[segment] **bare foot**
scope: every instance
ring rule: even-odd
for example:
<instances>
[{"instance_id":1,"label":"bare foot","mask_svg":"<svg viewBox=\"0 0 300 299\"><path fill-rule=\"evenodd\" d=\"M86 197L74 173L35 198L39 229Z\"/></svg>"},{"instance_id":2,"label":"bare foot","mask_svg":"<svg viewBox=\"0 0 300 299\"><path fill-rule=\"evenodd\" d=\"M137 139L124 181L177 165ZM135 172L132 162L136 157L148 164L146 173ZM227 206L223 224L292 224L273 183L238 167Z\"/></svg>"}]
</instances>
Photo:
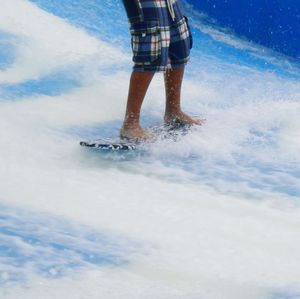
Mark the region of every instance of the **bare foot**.
<instances>
[{"instance_id":1,"label":"bare foot","mask_svg":"<svg viewBox=\"0 0 300 299\"><path fill-rule=\"evenodd\" d=\"M143 141L147 140L151 138L151 135L146 131L138 124L132 124L128 125L124 124L120 131L120 138L125 139L136 141Z\"/></svg>"},{"instance_id":2,"label":"bare foot","mask_svg":"<svg viewBox=\"0 0 300 299\"><path fill-rule=\"evenodd\" d=\"M183 112L181 111L178 112L170 114L166 114L164 118L165 124L170 125L185 125L189 126L196 125L200 126L204 124L206 120L202 119L191 117Z\"/></svg>"}]
</instances>

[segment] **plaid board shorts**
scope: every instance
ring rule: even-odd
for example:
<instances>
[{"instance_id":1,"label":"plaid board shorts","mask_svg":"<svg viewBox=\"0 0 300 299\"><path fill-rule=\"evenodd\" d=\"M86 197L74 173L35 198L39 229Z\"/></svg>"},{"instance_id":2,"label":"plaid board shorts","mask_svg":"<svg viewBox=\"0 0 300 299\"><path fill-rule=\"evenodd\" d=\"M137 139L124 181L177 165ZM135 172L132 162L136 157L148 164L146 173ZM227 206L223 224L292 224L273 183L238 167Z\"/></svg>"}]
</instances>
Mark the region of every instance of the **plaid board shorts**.
<instances>
[{"instance_id":1,"label":"plaid board shorts","mask_svg":"<svg viewBox=\"0 0 300 299\"><path fill-rule=\"evenodd\" d=\"M126 10L130 26L131 39L131 43L133 54L133 61L134 63L133 70L143 72L150 72L165 71L169 68L175 68L182 67L189 61L190 50L192 47L192 37L187 18L182 13L178 0L171 0L175 15L172 17L168 9L167 0L123 0Z\"/></svg>"}]
</instances>

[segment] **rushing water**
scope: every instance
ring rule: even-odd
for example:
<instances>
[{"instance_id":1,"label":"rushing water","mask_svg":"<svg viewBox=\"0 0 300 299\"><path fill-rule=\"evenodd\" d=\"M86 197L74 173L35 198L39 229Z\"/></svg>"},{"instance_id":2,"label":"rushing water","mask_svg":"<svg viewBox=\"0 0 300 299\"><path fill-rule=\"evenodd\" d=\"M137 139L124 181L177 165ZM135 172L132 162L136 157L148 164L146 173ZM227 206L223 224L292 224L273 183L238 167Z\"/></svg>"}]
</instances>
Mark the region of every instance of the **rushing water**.
<instances>
[{"instance_id":1,"label":"rushing water","mask_svg":"<svg viewBox=\"0 0 300 299\"><path fill-rule=\"evenodd\" d=\"M184 1L184 7L190 19L195 41L183 88L183 108L188 112L208 119L206 125L175 141L161 140L137 152L126 154L105 154L84 150L77 145L80 139L117 135L123 116L131 67L131 58L127 20L120 1L111 0L33 0L0 0L0 121L2 145L0 151L0 290L1 298L140 298L221 299L300 298L300 217L299 207L300 185L300 101L299 67L276 54L213 28ZM159 73L153 81L143 107L142 121L144 126L161 125L164 105L163 77Z\"/></svg>"}]
</instances>

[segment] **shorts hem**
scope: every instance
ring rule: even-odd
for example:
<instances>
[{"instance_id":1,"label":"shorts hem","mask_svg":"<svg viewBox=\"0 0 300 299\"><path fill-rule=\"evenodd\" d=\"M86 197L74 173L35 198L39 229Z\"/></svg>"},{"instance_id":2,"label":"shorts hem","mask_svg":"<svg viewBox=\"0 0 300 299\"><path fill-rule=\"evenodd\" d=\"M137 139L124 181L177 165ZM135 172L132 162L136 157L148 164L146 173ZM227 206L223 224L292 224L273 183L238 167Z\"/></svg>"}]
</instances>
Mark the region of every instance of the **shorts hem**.
<instances>
[{"instance_id":1,"label":"shorts hem","mask_svg":"<svg viewBox=\"0 0 300 299\"><path fill-rule=\"evenodd\" d=\"M150 73L157 72L164 72L168 70L169 69L175 69L185 67L190 59L190 56L188 56L188 57L182 60L178 61L171 61L169 65L165 66L155 66L143 65L145 66L138 65L134 65L133 67L133 71L138 72L152 72Z\"/></svg>"}]
</instances>

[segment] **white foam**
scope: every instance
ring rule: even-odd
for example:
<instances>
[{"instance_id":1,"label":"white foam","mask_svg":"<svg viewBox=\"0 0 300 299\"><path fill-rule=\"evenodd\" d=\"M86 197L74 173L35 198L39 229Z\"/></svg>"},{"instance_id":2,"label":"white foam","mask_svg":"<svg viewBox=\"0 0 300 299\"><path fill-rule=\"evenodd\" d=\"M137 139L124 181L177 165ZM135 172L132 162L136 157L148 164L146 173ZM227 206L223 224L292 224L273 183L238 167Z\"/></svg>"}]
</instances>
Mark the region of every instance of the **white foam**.
<instances>
[{"instance_id":1,"label":"white foam","mask_svg":"<svg viewBox=\"0 0 300 299\"><path fill-rule=\"evenodd\" d=\"M16 59L12 65L5 70L0 72L0 83L17 83L29 80L36 79L49 74L62 68L69 68L73 65L83 65L92 60L94 64L89 63L89 68L101 65L103 67L121 63L129 59L126 55L104 42L90 36L81 29L71 26L68 22L46 12L40 9L29 1L19 0L1 0L0 23L0 30L15 35L18 39L16 45Z\"/></svg>"},{"instance_id":2,"label":"white foam","mask_svg":"<svg viewBox=\"0 0 300 299\"><path fill-rule=\"evenodd\" d=\"M177 143L162 141L160 146L153 146L146 155L127 161L123 157L108 158L83 151L78 145L80 128L121 120L124 112L129 76L129 72L121 72L108 75L93 73L90 80L83 80L85 84L69 93L52 97L32 97L13 102L0 102L0 166L0 198L2 203L58 215L75 222L87 224L96 229L120 234L141 242L145 247L135 256L129 258L129 264L121 268L91 267L83 271L74 271L70 276L55 280L38 277L32 268L28 267L28 281L25 287L13 284L2 288L1 298L7 299L46 298L159 298L197 299L201 298L240 299L271 298L271 293L299 286L300 269L297 262L300 258L299 219L299 200L290 195L272 189L267 183L270 178L280 185L285 179L288 186L299 186L298 178L284 173L280 165L299 164L299 119L299 82L237 66L228 69L217 60L213 67L204 63L201 70L190 68L196 75L184 83L183 108L190 113L203 115L208 121L204 127L196 130ZM15 0L14 2L2 1L0 24L2 29L33 41L26 46L35 56L39 47L44 50L40 59L32 60L32 55L19 53L16 63L5 73L1 73L2 82L18 82L43 75L68 64L77 64L78 60L90 60L101 66L107 63L97 59L99 48L119 56L118 51L90 37L82 31L24 1ZM150 115L157 124L162 120L164 101L162 77L158 75L152 85L144 105L143 116ZM239 161L239 157L280 168L269 174ZM239 174L243 180L224 181L214 171L227 177L228 173ZM262 189L251 186L251 182L265 183ZM198 176L197 168L205 168L205 176ZM51 36L45 37L41 32L51 28ZM70 61L63 60L71 50ZM66 36L71 39L61 45ZM28 22L26 12L33 22ZM219 162L228 163L224 168ZM121 55L122 62L128 56ZM7 270L3 275L7 278Z\"/></svg>"},{"instance_id":3,"label":"white foam","mask_svg":"<svg viewBox=\"0 0 300 299\"><path fill-rule=\"evenodd\" d=\"M1 170L1 198L7 203L53 213L75 221L85 223L94 227L114 231L144 242L150 248L148 254L135 259L128 269L95 269L53 282L37 278L33 272L27 292L14 287L3 298L18 298L37 297L42 293L45 298L67 294L74 296L89 296L94 299L100 292L107 298L118 298L121 291L123 298L146 298L153 296L164 298L240 298L245 289L249 290L243 298L259 298L262 294L266 296L273 289L297 284L300 273L294 261L299 259L300 244L297 240L299 220L299 210L290 210L288 197L271 192L260 192L260 198L263 202L249 202L245 194L254 190L239 183L237 196L227 196L203 185L200 181L192 183L184 172L155 163L149 166L138 162L110 162L81 151L78 147L77 139L70 136L66 139L55 130L69 125L94 123L97 119L107 121L120 117L109 110L100 111L115 99L114 92L105 91L106 97L97 101L98 92L93 85L77 91L72 95L14 103L1 104L1 139L5 147L0 148ZM239 144L249 137L249 129L256 125L260 128L268 128L276 119L280 122L289 122L288 114L281 114L282 108L289 112L295 111L296 104L268 102L259 105L250 101L247 106L239 105L218 111L206 107L206 112L210 116L207 126L187 138L186 143L167 143L152 153L154 160L162 155L173 155L175 159L181 156L200 155L209 156L212 162L218 159L230 159L232 152L248 150ZM118 82L122 88L116 94L121 97L125 91L127 76L120 74L115 77L107 77L108 82ZM143 176L154 174L168 177L171 172L185 183L178 184ZM152 104L160 110L163 105L158 98L151 103L151 92L148 107ZM260 151L262 159L269 160L271 153ZM94 95L87 102L80 100L89 94ZM265 117L258 119L254 118L259 113ZM126 281L118 287L111 286ZM82 114L90 113L90 119ZM226 119L221 118L226 110ZM10 120L14 113L14 122ZM286 146L293 146L283 141Z\"/></svg>"}]
</instances>

